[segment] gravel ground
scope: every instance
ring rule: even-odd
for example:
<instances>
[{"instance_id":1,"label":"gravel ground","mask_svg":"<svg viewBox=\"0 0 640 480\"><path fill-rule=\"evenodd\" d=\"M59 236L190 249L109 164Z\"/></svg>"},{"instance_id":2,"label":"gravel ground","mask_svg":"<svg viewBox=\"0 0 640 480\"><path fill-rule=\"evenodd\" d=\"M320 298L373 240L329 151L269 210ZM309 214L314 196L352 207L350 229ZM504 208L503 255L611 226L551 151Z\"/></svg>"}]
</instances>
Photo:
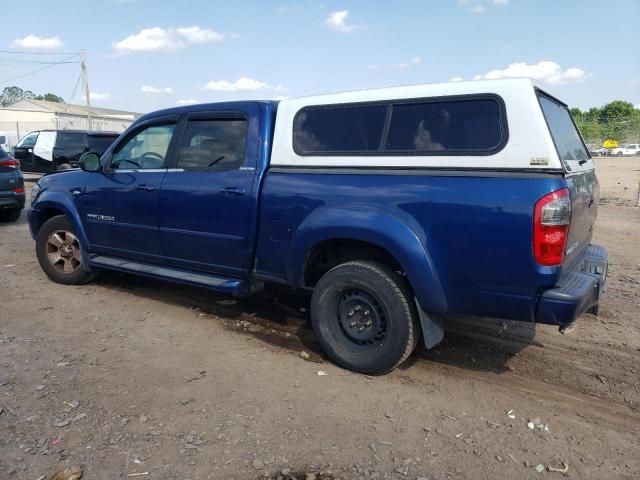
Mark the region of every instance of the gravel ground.
<instances>
[{"instance_id":1,"label":"gravel ground","mask_svg":"<svg viewBox=\"0 0 640 480\"><path fill-rule=\"evenodd\" d=\"M638 478L640 474L640 211L637 207L640 159L597 159L602 198L594 239L609 248L611 277L597 317L584 315L569 334L561 335L556 328L484 318L448 317L445 341L433 351L418 351L405 366L384 377L367 377L339 369L323 358L307 322L308 298L275 289L242 301L204 291L111 272L87 286L69 287L51 283L38 266L24 217L16 224L0 224L0 464L0 478L34 480L75 465L81 465L86 479L252 479L276 477L320 480L338 478L358 479L603 478Z\"/></svg>"}]
</instances>

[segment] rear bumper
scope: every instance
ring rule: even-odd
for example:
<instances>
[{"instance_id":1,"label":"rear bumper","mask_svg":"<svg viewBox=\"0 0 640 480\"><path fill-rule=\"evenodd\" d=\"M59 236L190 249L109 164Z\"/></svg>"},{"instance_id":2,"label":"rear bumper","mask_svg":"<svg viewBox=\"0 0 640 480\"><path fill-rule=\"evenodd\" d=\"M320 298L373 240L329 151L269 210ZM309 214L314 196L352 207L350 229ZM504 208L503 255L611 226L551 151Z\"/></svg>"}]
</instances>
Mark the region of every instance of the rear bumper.
<instances>
[{"instance_id":1,"label":"rear bumper","mask_svg":"<svg viewBox=\"0 0 640 480\"><path fill-rule=\"evenodd\" d=\"M0 210L17 208L20 209L24 208L25 200L25 193L12 193L8 195L4 195L0 194Z\"/></svg>"},{"instance_id":2,"label":"rear bumper","mask_svg":"<svg viewBox=\"0 0 640 480\"><path fill-rule=\"evenodd\" d=\"M608 267L607 252L602 246L592 244L588 248L580 265L574 270L563 275L556 287L543 292L538 303L536 315L536 322L541 323L558 325L562 327L569 325L585 312L598 304L599 298L604 289Z\"/></svg>"}]
</instances>

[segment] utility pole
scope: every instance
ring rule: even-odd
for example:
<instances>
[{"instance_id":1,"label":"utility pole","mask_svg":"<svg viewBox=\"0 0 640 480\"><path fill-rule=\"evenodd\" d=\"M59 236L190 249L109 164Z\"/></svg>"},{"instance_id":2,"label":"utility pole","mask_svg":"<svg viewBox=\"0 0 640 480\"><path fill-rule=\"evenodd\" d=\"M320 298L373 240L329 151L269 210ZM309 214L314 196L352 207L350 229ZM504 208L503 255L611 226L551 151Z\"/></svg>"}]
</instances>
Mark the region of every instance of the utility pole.
<instances>
[{"instance_id":1,"label":"utility pole","mask_svg":"<svg viewBox=\"0 0 640 480\"><path fill-rule=\"evenodd\" d=\"M84 92L86 100L87 112L87 116L88 130L92 130L91 107L90 98L90 94L88 78L88 72L86 58L86 50L82 49L80 53L81 57L81 69L83 84Z\"/></svg>"}]
</instances>

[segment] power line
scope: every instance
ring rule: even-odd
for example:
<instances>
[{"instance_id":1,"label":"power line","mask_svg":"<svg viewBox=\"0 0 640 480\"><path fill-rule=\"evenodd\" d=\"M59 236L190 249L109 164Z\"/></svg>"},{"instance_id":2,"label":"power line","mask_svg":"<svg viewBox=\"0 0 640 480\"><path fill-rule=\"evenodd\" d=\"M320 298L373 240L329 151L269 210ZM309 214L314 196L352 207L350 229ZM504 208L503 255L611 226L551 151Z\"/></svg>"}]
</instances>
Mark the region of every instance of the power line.
<instances>
[{"instance_id":1,"label":"power line","mask_svg":"<svg viewBox=\"0 0 640 480\"><path fill-rule=\"evenodd\" d=\"M16 51L0 50L0 53L14 54L31 55L79 55L79 53L77 52L36 52L20 51Z\"/></svg>"},{"instance_id":2,"label":"power line","mask_svg":"<svg viewBox=\"0 0 640 480\"><path fill-rule=\"evenodd\" d=\"M63 64L67 61L79 54L73 54L72 56L65 59L60 62L56 62L51 64L45 65L45 66L27 73L7 80L0 81L0 85L10 83L14 81L31 75L52 67L59 64Z\"/></svg>"},{"instance_id":3,"label":"power line","mask_svg":"<svg viewBox=\"0 0 640 480\"><path fill-rule=\"evenodd\" d=\"M0 59L0 63L9 64L31 65L42 64L69 64L73 63L77 64L82 62L78 61L45 61L27 60L5 59Z\"/></svg>"},{"instance_id":4,"label":"power line","mask_svg":"<svg viewBox=\"0 0 640 480\"><path fill-rule=\"evenodd\" d=\"M73 90L71 95L68 99L70 104L71 103L72 103L75 97L80 81L82 77L82 71L81 71L76 82Z\"/></svg>"}]
</instances>

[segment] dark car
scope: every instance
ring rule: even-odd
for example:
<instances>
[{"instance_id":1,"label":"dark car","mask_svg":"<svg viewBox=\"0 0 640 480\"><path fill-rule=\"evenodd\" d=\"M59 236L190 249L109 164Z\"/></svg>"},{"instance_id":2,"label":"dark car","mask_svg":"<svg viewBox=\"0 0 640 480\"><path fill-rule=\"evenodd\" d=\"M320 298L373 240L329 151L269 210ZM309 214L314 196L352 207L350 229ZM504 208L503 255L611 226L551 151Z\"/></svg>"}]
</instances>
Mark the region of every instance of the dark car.
<instances>
[{"instance_id":1,"label":"dark car","mask_svg":"<svg viewBox=\"0 0 640 480\"><path fill-rule=\"evenodd\" d=\"M19 217L21 212L24 207L25 199L24 181L20 169L20 163L6 152L0 146L0 221L16 221Z\"/></svg>"},{"instance_id":2,"label":"dark car","mask_svg":"<svg viewBox=\"0 0 640 480\"><path fill-rule=\"evenodd\" d=\"M120 134L113 132L96 132L77 130L41 130L31 132L20 140L14 149L15 158L19 160L24 171L39 172L47 172L77 167L79 156L86 152L94 152L101 156Z\"/></svg>"}]
</instances>

